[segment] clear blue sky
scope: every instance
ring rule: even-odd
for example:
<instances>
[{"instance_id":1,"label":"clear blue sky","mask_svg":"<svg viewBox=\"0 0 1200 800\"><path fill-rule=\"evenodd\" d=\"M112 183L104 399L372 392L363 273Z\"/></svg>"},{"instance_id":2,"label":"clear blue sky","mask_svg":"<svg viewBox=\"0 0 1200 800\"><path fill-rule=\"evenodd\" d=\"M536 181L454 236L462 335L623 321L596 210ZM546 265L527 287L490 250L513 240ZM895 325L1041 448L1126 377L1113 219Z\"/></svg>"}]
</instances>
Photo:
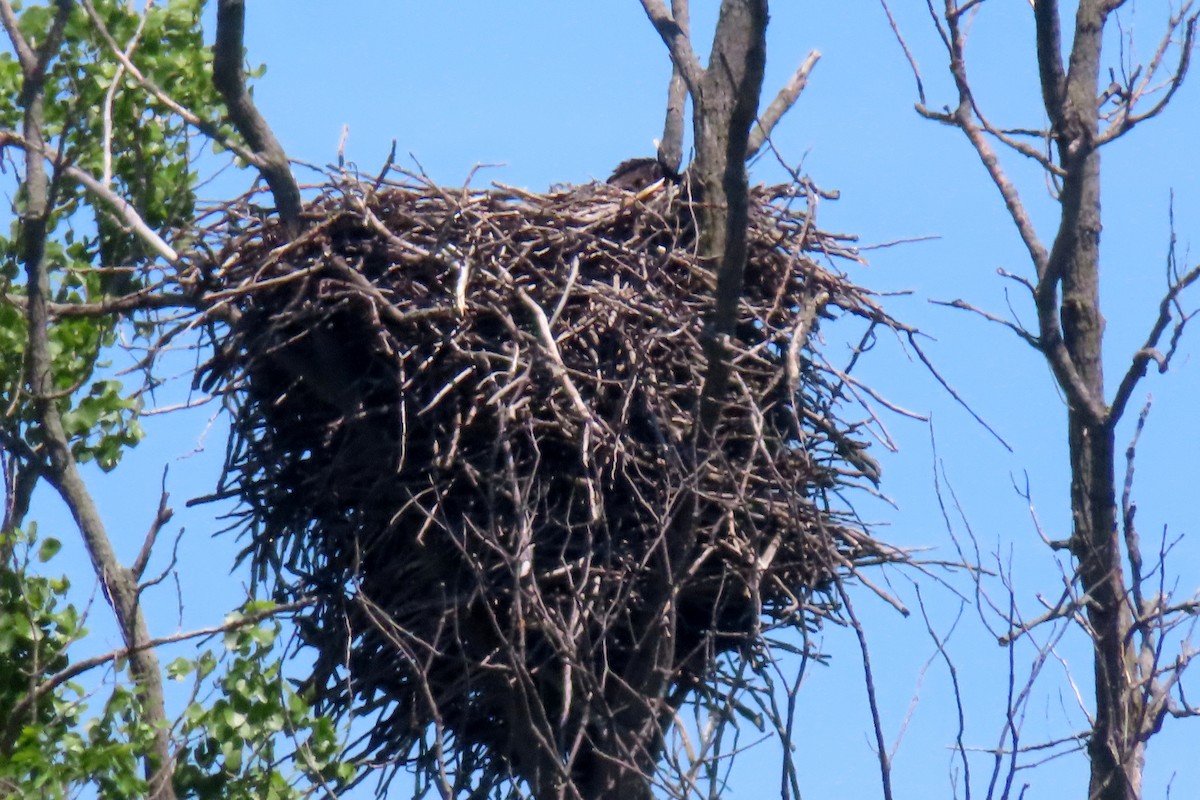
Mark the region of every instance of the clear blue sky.
<instances>
[{"instance_id":1,"label":"clear blue sky","mask_svg":"<svg viewBox=\"0 0 1200 800\"><path fill-rule=\"evenodd\" d=\"M1040 359L1007 331L926 301L961 297L1001 315L1013 285L996 276L997 267L1029 275L1028 260L980 163L961 136L916 117L914 82L876 0L819 3L777 0L772 9L766 89L768 99L812 48L824 53L803 97L775 133L781 155L843 198L821 206L824 227L860 234L865 244L930 235L940 239L872 252L870 267L853 269L854 279L878 291L913 291L885 301L889 311L932 336L927 349L948 379L1014 448L1008 453L955 405L905 349L886 339L866 361L861 376L898 405L932 416L939 455L983 550L1011 555L1017 601L1034 616L1039 591L1053 602L1061 590L1060 567L1039 540L1012 482L1028 474L1039 519L1053 539L1067 535L1064 408ZM291 157L320 164L333 162L343 124L349 126L348 158L373 173L396 139L402 166L410 153L437 182L459 185L477 163L502 164L475 177L536 188L603 177L623 158L654 153L669 68L666 52L635 0L463 2L259 0L249 3L247 42L251 62L269 65L255 95ZM1200 120L1200 86L1182 90L1167 114L1106 152L1104 271L1112 385L1149 328L1164 284L1168 198L1173 188L1181 245L1200 235L1200 155L1190 134ZM935 650L917 613L906 620L861 590L856 601L867 625L889 741L905 733L894 763L897 797L950 796L954 711L943 665L922 669ZM1200 391L1200 329L1184 345L1171 375L1147 379L1132 412L1152 390L1156 401L1141 445L1137 488L1143 537L1190 535L1170 561L1185 597L1200 583L1196 449L1200 436L1195 407ZM830 630L823 640L833 666L813 668L801 697L797 758L805 797L879 797L858 652L846 632ZM129 486L156 485L163 462L171 460L175 505L212 487L225 431L217 420L204 453L181 460L201 434L211 410L147 425L152 435L125 467L105 479L101 502L127 560L135 554L157 498L130 503ZM1004 126L1042 125L1031 45L1032 17L1026 0L991 0L973 24L973 73L984 108ZM901 546L933 548L930 557L954 557L933 493L933 460L929 426L884 414L901 452L883 457L885 490L897 507L858 497L864 515L883 524L877 535ZM212 622L238 598L240 576L227 577L235 543L208 535L221 526L204 510L186 515L181 568L184 628ZM969 609L951 641L967 703L968 745L993 746L1002 728L1006 658ZM1146 796L1200 797L1199 726L1170 721L1150 749ZM932 106L954 102L943 70L946 61L922 3L894 0L900 21L924 72ZM1051 665L1027 720L1027 740L1076 732L1083 725L1061 667ZM1087 781L1082 754L1022 774L1032 798L1083 797ZM777 793L779 749L767 743L740 760L728 797L759 797ZM1054 209L1041 174L1015 156L1007 160L1044 237L1051 237ZM1072 630L1057 651L1085 698L1090 690L1087 641ZM1134 45L1146 55L1157 41L1163 3L1141 2ZM952 593L926 580L921 593L944 634L959 608ZM155 598L155 633L172 633L179 623L172 590ZM894 571L871 576L917 608L908 575ZM693 0L697 42L706 42L717 0ZM826 330L830 359L843 361L851 331ZM753 179L779 182L785 175L768 155L755 166ZM1024 320L1032 319L1027 303L1013 290L1012 303Z\"/></svg>"}]
</instances>

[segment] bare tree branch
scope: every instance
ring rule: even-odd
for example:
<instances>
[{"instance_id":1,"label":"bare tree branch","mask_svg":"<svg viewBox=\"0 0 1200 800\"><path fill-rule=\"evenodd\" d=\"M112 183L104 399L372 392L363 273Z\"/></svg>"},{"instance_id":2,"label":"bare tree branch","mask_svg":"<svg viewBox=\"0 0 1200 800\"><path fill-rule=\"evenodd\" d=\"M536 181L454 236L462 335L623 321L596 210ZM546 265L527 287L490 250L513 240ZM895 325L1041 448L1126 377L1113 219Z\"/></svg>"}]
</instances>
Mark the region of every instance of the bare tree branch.
<instances>
[{"instance_id":1,"label":"bare tree branch","mask_svg":"<svg viewBox=\"0 0 1200 800\"><path fill-rule=\"evenodd\" d=\"M920 360L940 384L961 407L965 410L1007 450L1012 452L1012 446L991 426L980 416L941 373L917 342L915 333L910 333L906 336L908 342Z\"/></svg>"},{"instance_id":2,"label":"bare tree branch","mask_svg":"<svg viewBox=\"0 0 1200 800\"><path fill-rule=\"evenodd\" d=\"M159 504L141 549L130 570L134 577L140 581L148 564L159 533L164 525L173 517L174 512L167 505L169 494L166 490L167 469L164 469Z\"/></svg>"},{"instance_id":3,"label":"bare tree branch","mask_svg":"<svg viewBox=\"0 0 1200 800\"><path fill-rule=\"evenodd\" d=\"M959 128L966 134L1000 193L1034 265L1038 268L1039 275L1043 270L1048 255L1036 232L1034 225L1024 206L1017 189L1004 172L997 156L981 130L970 117L967 109L970 104L969 96L965 96L958 110L954 112L935 112L919 103L916 107L917 112L928 119Z\"/></svg>"},{"instance_id":4,"label":"bare tree branch","mask_svg":"<svg viewBox=\"0 0 1200 800\"><path fill-rule=\"evenodd\" d=\"M694 100L700 96L702 79L705 71L693 49L689 34L686 28L686 19L682 24L673 17L661 0L640 0L648 17L669 50L673 64L680 72Z\"/></svg>"},{"instance_id":5,"label":"bare tree branch","mask_svg":"<svg viewBox=\"0 0 1200 800\"><path fill-rule=\"evenodd\" d=\"M124 84L128 71L123 63L118 65L105 93L101 116L102 142L101 146L103 163L101 179L105 185L111 185L113 177L113 109L119 90ZM152 2L146 4L139 16L138 24L127 45L122 49L115 41L111 42L113 51L128 61L140 43L153 6ZM89 12L95 21L94 13Z\"/></svg>"},{"instance_id":6,"label":"bare tree branch","mask_svg":"<svg viewBox=\"0 0 1200 800\"><path fill-rule=\"evenodd\" d=\"M871 717L877 759L879 766L883 800L893 800L891 781L891 760L885 743L882 720L877 697L877 691L869 649L864 630L855 613L848 593L839 577L836 582L837 591L858 642Z\"/></svg>"},{"instance_id":7,"label":"bare tree branch","mask_svg":"<svg viewBox=\"0 0 1200 800\"><path fill-rule=\"evenodd\" d=\"M794 104L805 87L809 76L822 55L818 50L812 50L758 120L752 130L747 150L747 159L753 158L764 144L779 121Z\"/></svg>"},{"instance_id":8,"label":"bare tree branch","mask_svg":"<svg viewBox=\"0 0 1200 800\"><path fill-rule=\"evenodd\" d=\"M961 299L957 299L953 301L945 301L931 300L930 302L936 305L968 311L980 316L989 321L1000 325L1009 329L1025 342L1035 349L1040 351L1041 347L1037 337L1020 325L979 308Z\"/></svg>"},{"instance_id":9,"label":"bare tree branch","mask_svg":"<svg viewBox=\"0 0 1200 800\"><path fill-rule=\"evenodd\" d=\"M1051 123L1052 130L1059 131L1063 124L1063 96L1066 77L1064 72L1062 50L1062 35L1058 0L1042 0L1033 3L1036 28L1036 38L1037 56L1042 92L1043 104Z\"/></svg>"},{"instance_id":10,"label":"bare tree branch","mask_svg":"<svg viewBox=\"0 0 1200 800\"><path fill-rule=\"evenodd\" d=\"M166 260L173 263L179 260L178 253L148 226L131 204L89 173L69 163L65 163L39 141L34 141L13 131L0 129L0 147L14 145L39 155L55 166L60 172L81 185L112 210L116 216L130 228L135 235Z\"/></svg>"},{"instance_id":11,"label":"bare tree branch","mask_svg":"<svg viewBox=\"0 0 1200 800\"><path fill-rule=\"evenodd\" d=\"M678 174L681 168L683 156L684 117L688 91L687 83L680 68L672 58L672 73L669 83L663 135L658 147L658 159L661 165L671 173ZM684 38L690 38L690 23L689 0L672 0L672 15Z\"/></svg>"},{"instance_id":12,"label":"bare tree branch","mask_svg":"<svg viewBox=\"0 0 1200 800\"><path fill-rule=\"evenodd\" d=\"M1166 373L1175 345L1193 314L1180 312L1180 317L1175 323L1172 338L1173 346L1165 356L1158 349L1161 338L1174 317L1173 310L1177 308L1179 295L1200 279L1200 264L1181 276L1174 274L1176 240L1174 230L1174 216L1173 208L1170 214L1172 224L1171 239L1168 251L1167 268L1169 287L1160 302L1158 315L1143 345L1134 355L1130 366L1123 376L1112 401L1110 414L1111 424L1115 425L1122 417L1129 400L1141 379L1146 375L1148 366L1152 361L1156 363L1160 373Z\"/></svg>"},{"instance_id":13,"label":"bare tree branch","mask_svg":"<svg viewBox=\"0 0 1200 800\"><path fill-rule=\"evenodd\" d=\"M184 309L197 307L201 302L199 298L186 294L161 291L163 287L159 284L130 294L117 297L107 297L95 302L65 303L47 303L46 307L50 319L85 318L94 318L145 310L175 308ZM16 294L7 294L0 297L0 301L24 310L29 302L27 296Z\"/></svg>"},{"instance_id":14,"label":"bare tree branch","mask_svg":"<svg viewBox=\"0 0 1200 800\"><path fill-rule=\"evenodd\" d=\"M1182 85L1188 71L1195 42L1196 26L1199 13L1189 13L1194 4L1193 0L1188 0L1171 19L1139 87L1128 86L1122 93L1120 110L1113 121L1098 138L1098 144L1102 145L1121 137L1137 125L1160 114L1168 105ZM1150 109L1140 114L1133 114L1134 107L1141 98L1154 91L1150 85L1180 24L1184 27L1183 41L1180 45L1179 61L1166 82L1166 89Z\"/></svg>"},{"instance_id":15,"label":"bare tree branch","mask_svg":"<svg viewBox=\"0 0 1200 800\"><path fill-rule=\"evenodd\" d=\"M916 60L901 32L887 0L879 0L894 36L901 48L908 63L916 84L919 105L924 107L927 103L923 80Z\"/></svg>"},{"instance_id":16,"label":"bare tree branch","mask_svg":"<svg viewBox=\"0 0 1200 800\"><path fill-rule=\"evenodd\" d=\"M217 30L214 44L213 83L224 99L232 121L258 159L258 168L270 188L280 217L292 237L298 236L302 228L302 200L286 154L251 98L245 84L243 39L245 16L245 0L217 0Z\"/></svg>"},{"instance_id":17,"label":"bare tree branch","mask_svg":"<svg viewBox=\"0 0 1200 800\"><path fill-rule=\"evenodd\" d=\"M929 0L926 4L947 52L959 103L951 111L930 111L923 98L916 108L924 117L961 129L1003 197L1011 219L1033 262L1037 281L1020 280L1033 294L1038 317L1037 334L959 300L949 305L970 310L1009 328L1042 352L1066 398L1071 482L1072 535L1065 545L1076 560L1075 574L1066 580L1062 598L1038 618L1023 622L1011 611L1007 642L1047 621L1069 616L1093 640L1093 705L1087 749L1091 763L1089 797L1093 800L1130 800L1140 796L1145 747L1169 707L1163 686L1179 678L1161 657L1166 602L1142 596L1145 575L1134 518L1136 507L1131 498L1133 444L1128 450L1126 480L1118 518L1114 429L1151 360L1164 370L1190 316L1179 307L1179 294L1200 279L1200 266L1180 276L1168 258L1168 288L1145 344L1134 356L1109 408L1105 402L1103 333L1105 325L1100 306L1101 175L1098 147L1162 111L1185 77L1194 41L1193 0L1188 0L1173 14L1149 68L1121 69L1131 75L1101 91L1099 79L1106 24L1125 0L1081 0L1075 5L1074 26L1065 60L1059 0L1034 0L1035 38L1042 99L1050 124L1049 131L1001 130L991 124L975 101L965 59L967 15L983 6L979 0L943 0L940 10ZM991 137L1039 162L1055 187L1060 216L1050 250L1039 239L1025 206L991 146ZM1154 87L1152 79L1182 25L1181 56L1166 84ZM1010 700L1009 727L996 753L1010 740L1012 754L1020 750L1015 714L1027 701L1019 697ZM1043 135L1054 148L1043 154L1015 136ZM1146 113L1134 115L1137 100L1159 90L1163 94ZM1157 349L1168 328L1172 329L1170 350L1165 356ZM1117 111L1101 109L1116 97ZM1064 542L1046 540L1052 548L1062 549ZM1042 647L1035 670L1048 654ZM1007 798L1011 781L1001 789Z\"/></svg>"},{"instance_id":18,"label":"bare tree branch","mask_svg":"<svg viewBox=\"0 0 1200 800\"><path fill-rule=\"evenodd\" d=\"M955 2L947 0L946 25L946 44L950 57L950 68L959 96L959 106L952 112L933 112L919 104L917 111L927 118L957 127L965 134L979 156L1001 196L1034 264L1039 280L1036 298L1039 321L1039 341L1050 366L1072 405L1082 410L1094 424L1103 424L1108 412L1102 397L1088 387L1074 362L1062 330L1058 307L1058 290L1062 280L1062 263L1075 239L1063 233L1073 229L1064 221L1054 248L1048 252L1040 240L1016 188L1005 172L978 122L965 62L965 35L958 23L958 16L951 13ZM1045 68L1046 74L1054 75L1055 69L1051 65ZM1095 93L1091 92L1091 102L1095 103Z\"/></svg>"}]
</instances>

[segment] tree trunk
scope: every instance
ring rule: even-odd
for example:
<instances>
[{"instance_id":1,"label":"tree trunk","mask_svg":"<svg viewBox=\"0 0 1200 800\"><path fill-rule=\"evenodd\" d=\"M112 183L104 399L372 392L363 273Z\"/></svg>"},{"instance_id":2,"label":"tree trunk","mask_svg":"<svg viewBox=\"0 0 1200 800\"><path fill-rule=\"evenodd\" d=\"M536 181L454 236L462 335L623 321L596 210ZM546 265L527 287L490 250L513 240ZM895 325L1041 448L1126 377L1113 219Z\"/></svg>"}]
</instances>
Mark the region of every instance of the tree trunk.
<instances>
[{"instance_id":1,"label":"tree trunk","mask_svg":"<svg viewBox=\"0 0 1200 800\"><path fill-rule=\"evenodd\" d=\"M746 161L751 127L756 119L765 66L768 0L722 0L708 66L702 73L690 50L683 52L671 43L672 21L660 28L678 73L686 77L693 103L693 130L697 155L687 178L699 193L698 230L700 252L716 275L712 308L704 330L707 366L694 437L693 467L702 463L718 423L730 376L729 340L735 331L747 252L749 189ZM646 597L636 618L642 643L635 658L607 686L605 701L613 712L611 729L600 736L580 787L585 800L617 797L647 800L653 796L650 776L661 753L663 736L682 697L667 696L672 683L687 667L676 647L677 595L698 543L693 501L683 503L666 529L658 566L664 578L654 596ZM656 15L661 23L666 10L660 10Z\"/></svg>"},{"instance_id":2,"label":"tree trunk","mask_svg":"<svg viewBox=\"0 0 1200 800\"><path fill-rule=\"evenodd\" d=\"M1130 632L1132 621L1126 598L1125 579L1117 520L1114 431L1111 419L1097 421L1078 408L1068 410L1073 530L1071 549L1078 562L1078 573L1087 601L1087 617L1092 629L1096 704L1094 728L1088 750L1091 760L1090 800L1136 800L1140 795L1142 757L1131 706L1134 696L1132 682L1137 671ZM1064 187L1064 208L1077 207L1079 212L1073 224L1073 255L1063 273L1062 325L1064 342L1083 385L1093 397L1105 397L1102 360L1104 323L1099 304L1099 237L1100 233L1099 154L1093 151Z\"/></svg>"},{"instance_id":3,"label":"tree trunk","mask_svg":"<svg viewBox=\"0 0 1200 800\"><path fill-rule=\"evenodd\" d=\"M1094 646L1095 722L1088 748L1091 763L1089 800L1136 800L1141 794L1142 750L1132 710L1136 672L1124 570L1119 537L1116 500L1114 420L1108 412L1100 419L1079 403L1071 403L1068 413L1073 527L1071 549L1077 561ZM1063 217L1044 280L1061 276L1062 298L1060 312L1062 339L1086 397L1096 400L1107 411L1103 369L1103 338L1105 322L1101 313L1099 275L1101 220L1101 159L1095 144L1099 130L1098 83L1103 31L1108 13L1105 2L1082 2L1077 14L1074 45L1071 52L1058 134L1060 158L1066 172L1060 199Z\"/></svg>"},{"instance_id":4,"label":"tree trunk","mask_svg":"<svg viewBox=\"0 0 1200 800\"><path fill-rule=\"evenodd\" d=\"M125 645L130 649L129 662L140 700L140 721L155 728L152 752L143 754L145 775L152 800L174 800L169 730L165 715L161 670L155 649L144 646L151 639L139 603L138 576L120 564L94 502L78 470L58 405L59 388L55 384L49 334L48 304L50 292L46 244L52 210L50 181L45 169L44 104L47 59L28 51L19 53L25 78L22 91L23 135L26 141L25 209L21 216L21 255L27 278L27 355L29 392L35 401L49 463L49 480L67 505L81 533L101 587L116 616ZM45 53L54 51L73 3L59 0L54 27L40 46Z\"/></svg>"},{"instance_id":5,"label":"tree trunk","mask_svg":"<svg viewBox=\"0 0 1200 800\"><path fill-rule=\"evenodd\" d=\"M745 163L749 145L750 129L756 119L765 66L768 9L766 0L726 0L722 5L710 61L700 86L700 98L694 98L694 130L696 160L691 171L701 189L700 226L700 253L712 264L717 276L713 308L707 329L708 372L703 390L699 436L702 441L712 434L718 420L730 370L728 340L734 333L746 259L749 206L748 177Z\"/></svg>"}]
</instances>

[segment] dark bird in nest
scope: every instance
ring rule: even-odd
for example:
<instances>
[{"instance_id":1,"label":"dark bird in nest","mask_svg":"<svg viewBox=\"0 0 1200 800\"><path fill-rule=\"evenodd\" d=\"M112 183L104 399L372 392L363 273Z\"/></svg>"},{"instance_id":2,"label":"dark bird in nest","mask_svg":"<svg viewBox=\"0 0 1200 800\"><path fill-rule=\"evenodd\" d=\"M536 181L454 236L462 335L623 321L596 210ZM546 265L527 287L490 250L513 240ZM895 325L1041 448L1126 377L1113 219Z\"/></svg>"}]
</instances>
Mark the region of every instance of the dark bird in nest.
<instances>
[{"instance_id":1,"label":"dark bird in nest","mask_svg":"<svg viewBox=\"0 0 1200 800\"><path fill-rule=\"evenodd\" d=\"M665 178L672 183L679 183L682 178L679 174L665 166L658 158L650 157L640 157L626 160L620 163L606 181L610 185L616 186L631 191L637 192L656 182Z\"/></svg>"}]
</instances>

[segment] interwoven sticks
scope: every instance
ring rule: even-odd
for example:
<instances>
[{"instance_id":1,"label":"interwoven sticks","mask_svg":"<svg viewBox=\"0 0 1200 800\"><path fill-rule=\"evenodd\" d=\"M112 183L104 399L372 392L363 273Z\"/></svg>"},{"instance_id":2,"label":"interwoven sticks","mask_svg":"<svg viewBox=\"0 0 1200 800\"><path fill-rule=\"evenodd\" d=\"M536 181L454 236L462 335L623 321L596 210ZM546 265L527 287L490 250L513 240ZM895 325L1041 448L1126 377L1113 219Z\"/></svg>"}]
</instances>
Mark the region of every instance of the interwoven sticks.
<instances>
[{"instance_id":1,"label":"interwoven sticks","mask_svg":"<svg viewBox=\"0 0 1200 800\"><path fill-rule=\"evenodd\" d=\"M236 310L212 368L240 400L227 476L239 497L256 572L282 595L320 598L301 635L318 653L313 685L328 708L385 710L364 749L382 757L413 758L432 769L431 730L458 742L457 768L503 780L514 765L547 758L569 774L589 750L569 742L597 741L614 713L612 683L639 658L649 590L672 580L674 703L702 680L719 654L752 648L766 624L810 624L823 605L814 598L840 570L891 555L825 501L826 491L875 474L851 427L838 420L841 380L813 358L814 333L824 319L849 313L886 326L890 321L865 293L817 262L856 257L849 241L823 233L812 223L804 187L758 188L730 395L712 445L699 452L693 437L714 271L694 254L694 207L685 187L659 184L637 193L597 184L540 194L514 189L452 190L410 179L379 185L336 183L308 207L308 231L290 244L270 224L230 230L205 279L226 288L215 296ZM664 532L683 524L693 543L684 563L668 563ZM511 702L541 709L517 723Z\"/></svg>"}]
</instances>

